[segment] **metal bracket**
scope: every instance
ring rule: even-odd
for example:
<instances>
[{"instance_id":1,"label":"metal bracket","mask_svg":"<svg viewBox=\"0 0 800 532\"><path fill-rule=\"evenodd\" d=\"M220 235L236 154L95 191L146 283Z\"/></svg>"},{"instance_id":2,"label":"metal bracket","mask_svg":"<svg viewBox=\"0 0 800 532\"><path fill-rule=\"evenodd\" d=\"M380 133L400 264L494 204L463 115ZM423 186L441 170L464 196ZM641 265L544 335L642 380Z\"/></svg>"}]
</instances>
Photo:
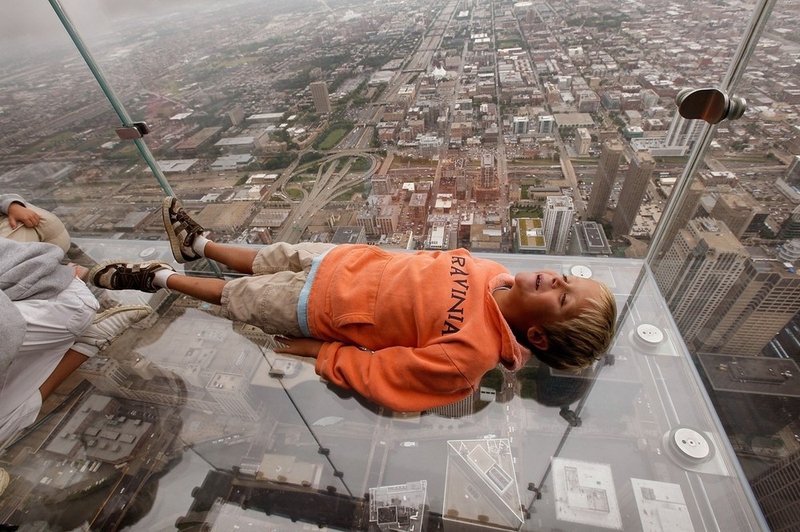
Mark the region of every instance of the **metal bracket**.
<instances>
[{"instance_id":1,"label":"metal bracket","mask_svg":"<svg viewBox=\"0 0 800 532\"><path fill-rule=\"evenodd\" d=\"M730 96L724 91L714 88L692 89L688 88L680 91L676 97L676 103L681 116L688 119L700 119L712 124L716 124L726 119L735 120L741 117L747 108L746 100L742 97Z\"/></svg>"},{"instance_id":2,"label":"metal bracket","mask_svg":"<svg viewBox=\"0 0 800 532\"><path fill-rule=\"evenodd\" d=\"M143 137L151 131L147 123L142 121L143 122L135 122L129 126L123 126L115 129L116 133L121 140L132 140Z\"/></svg>"},{"instance_id":3,"label":"metal bracket","mask_svg":"<svg viewBox=\"0 0 800 532\"><path fill-rule=\"evenodd\" d=\"M540 488L536 487L536 486L533 482L529 482L527 487L528 491L530 491L534 493L536 501L542 498L542 493Z\"/></svg>"},{"instance_id":4,"label":"metal bracket","mask_svg":"<svg viewBox=\"0 0 800 532\"><path fill-rule=\"evenodd\" d=\"M560 416L567 421L569 425L573 427L577 427L582 425L582 419L577 415L575 411L571 410L568 406L563 406L559 412Z\"/></svg>"}]
</instances>

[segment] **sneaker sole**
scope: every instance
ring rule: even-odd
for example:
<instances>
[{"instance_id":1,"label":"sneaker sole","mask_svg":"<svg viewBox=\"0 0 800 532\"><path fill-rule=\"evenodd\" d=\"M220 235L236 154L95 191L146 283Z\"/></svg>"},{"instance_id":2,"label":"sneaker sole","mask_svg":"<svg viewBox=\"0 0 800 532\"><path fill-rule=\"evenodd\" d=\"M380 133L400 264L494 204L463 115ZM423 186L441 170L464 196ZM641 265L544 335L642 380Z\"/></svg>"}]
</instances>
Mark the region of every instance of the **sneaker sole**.
<instances>
[{"instance_id":1,"label":"sneaker sole","mask_svg":"<svg viewBox=\"0 0 800 532\"><path fill-rule=\"evenodd\" d=\"M170 243L170 247L174 258L178 263L184 263L188 261L183 256L181 249L181 244L182 244L174 230L169 215L169 210L172 205L173 200L177 199L169 195L162 200L162 219L168 239Z\"/></svg>"},{"instance_id":2,"label":"sneaker sole","mask_svg":"<svg viewBox=\"0 0 800 532\"><path fill-rule=\"evenodd\" d=\"M121 259L119 260L108 260L97 264L97 265L90 269L87 275L88 283L98 288L107 289L107 288L97 285L94 281L95 277L101 270L110 265L115 264L132 264L145 265L157 264L166 266L168 268L172 269L170 265L163 261L156 260L137 262L126 261ZM142 291L146 293L156 293L154 292ZM161 288L157 288L157 290Z\"/></svg>"}]
</instances>

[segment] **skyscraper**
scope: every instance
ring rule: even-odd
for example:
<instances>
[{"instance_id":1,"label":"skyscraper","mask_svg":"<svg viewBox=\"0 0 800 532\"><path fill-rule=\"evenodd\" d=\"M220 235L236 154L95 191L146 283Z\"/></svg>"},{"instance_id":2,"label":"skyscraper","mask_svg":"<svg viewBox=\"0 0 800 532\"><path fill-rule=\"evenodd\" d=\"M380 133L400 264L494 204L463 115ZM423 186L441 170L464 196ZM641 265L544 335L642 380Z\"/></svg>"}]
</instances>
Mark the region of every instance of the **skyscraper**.
<instances>
[{"instance_id":1,"label":"skyscraper","mask_svg":"<svg viewBox=\"0 0 800 532\"><path fill-rule=\"evenodd\" d=\"M746 265L749 258L748 252L722 222L709 218L697 218L688 222L687 226L679 231L672 245L657 265L654 272L657 283L673 313L674 319L686 342L691 345L700 331L704 331L709 320L717 315L718 308Z\"/></svg>"},{"instance_id":2,"label":"skyscraper","mask_svg":"<svg viewBox=\"0 0 800 532\"><path fill-rule=\"evenodd\" d=\"M323 81L317 81L310 84L310 89L316 112L322 114L331 112L331 105L326 83Z\"/></svg>"},{"instance_id":3,"label":"skyscraper","mask_svg":"<svg viewBox=\"0 0 800 532\"><path fill-rule=\"evenodd\" d=\"M603 145L598 167L597 174L594 180L586 215L590 219L596 220L601 219L606 210L612 187L616 177L623 148L622 143L617 140L611 140Z\"/></svg>"},{"instance_id":4,"label":"skyscraper","mask_svg":"<svg viewBox=\"0 0 800 532\"><path fill-rule=\"evenodd\" d=\"M574 207L572 198L567 196L549 196L547 200L544 212L545 238L549 254L565 254L568 237L573 221Z\"/></svg>"},{"instance_id":5,"label":"skyscraper","mask_svg":"<svg viewBox=\"0 0 800 532\"><path fill-rule=\"evenodd\" d=\"M754 356L758 355L764 348L800 310L800 277L792 267L787 267L782 262L764 257L752 257L746 263L744 268L726 296L724 302L715 313L714 319L708 323L706 338L697 337L704 349Z\"/></svg>"},{"instance_id":6,"label":"skyscraper","mask_svg":"<svg viewBox=\"0 0 800 532\"><path fill-rule=\"evenodd\" d=\"M785 181L789 184L793 186L800 186L800 156L795 155L793 160L788 169L786 174Z\"/></svg>"},{"instance_id":7,"label":"skyscraper","mask_svg":"<svg viewBox=\"0 0 800 532\"><path fill-rule=\"evenodd\" d=\"M474 183L473 192L473 198L479 201L492 201L498 199L500 192L494 155L488 152L481 155L481 171L480 178Z\"/></svg>"},{"instance_id":8,"label":"skyscraper","mask_svg":"<svg viewBox=\"0 0 800 532\"><path fill-rule=\"evenodd\" d=\"M663 220L663 223L668 223L669 225L664 236L664 242L667 247L671 245L679 229L685 227L689 220L694 217L702 196L705 191L705 187L701 181L697 179L693 179L685 193L682 204L671 220Z\"/></svg>"},{"instance_id":9,"label":"skyscraper","mask_svg":"<svg viewBox=\"0 0 800 532\"><path fill-rule=\"evenodd\" d=\"M575 135L574 147L576 154L580 157L588 155L591 144L591 136L587 128L577 128Z\"/></svg>"},{"instance_id":10,"label":"skyscraper","mask_svg":"<svg viewBox=\"0 0 800 532\"><path fill-rule=\"evenodd\" d=\"M704 124L703 120L692 120L683 118L676 109L675 114L669 128L665 141L665 147L683 147L689 150L698 139Z\"/></svg>"},{"instance_id":11,"label":"skyscraper","mask_svg":"<svg viewBox=\"0 0 800 532\"><path fill-rule=\"evenodd\" d=\"M776 463L752 480L752 489L770 526L776 531L782 531L797 530L800 525L800 484L797 480L800 476L800 451L795 451L794 453Z\"/></svg>"},{"instance_id":12,"label":"skyscraper","mask_svg":"<svg viewBox=\"0 0 800 532\"><path fill-rule=\"evenodd\" d=\"M612 252L605 235L603 227L599 224L593 221L579 221L574 224L572 228L572 234L569 246L569 255L598 256L610 256Z\"/></svg>"},{"instance_id":13,"label":"skyscraper","mask_svg":"<svg viewBox=\"0 0 800 532\"><path fill-rule=\"evenodd\" d=\"M782 225L777 238L784 239L791 239L800 238L800 205L793 210L791 215L786 219Z\"/></svg>"},{"instance_id":14,"label":"skyscraper","mask_svg":"<svg viewBox=\"0 0 800 532\"><path fill-rule=\"evenodd\" d=\"M618 236L628 234L635 220L655 166L652 156L646 151L641 151L631 160L630 167L625 177L617 206L612 222L613 235Z\"/></svg>"},{"instance_id":15,"label":"skyscraper","mask_svg":"<svg viewBox=\"0 0 800 532\"><path fill-rule=\"evenodd\" d=\"M525 523L509 439L487 439L447 440L442 521L444 532L477 532L487 530L519 530ZM490 468L484 465L492 464Z\"/></svg>"},{"instance_id":16,"label":"skyscraper","mask_svg":"<svg viewBox=\"0 0 800 532\"><path fill-rule=\"evenodd\" d=\"M392 195L395 191L395 186L393 176L383 176L375 175L372 179L372 195Z\"/></svg>"},{"instance_id":17,"label":"skyscraper","mask_svg":"<svg viewBox=\"0 0 800 532\"><path fill-rule=\"evenodd\" d=\"M481 160L481 178L480 182L482 188L490 188L496 185L496 176L494 156L490 153L483 153Z\"/></svg>"},{"instance_id":18,"label":"skyscraper","mask_svg":"<svg viewBox=\"0 0 800 532\"><path fill-rule=\"evenodd\" d=\"M737 238L741 238L750 226L754 219L760 212L761 208L758 202L747 192L732 193L720 194L713 209L711 210L710 216L725 223L731 231Z\"/></svg>"}]
</instances>

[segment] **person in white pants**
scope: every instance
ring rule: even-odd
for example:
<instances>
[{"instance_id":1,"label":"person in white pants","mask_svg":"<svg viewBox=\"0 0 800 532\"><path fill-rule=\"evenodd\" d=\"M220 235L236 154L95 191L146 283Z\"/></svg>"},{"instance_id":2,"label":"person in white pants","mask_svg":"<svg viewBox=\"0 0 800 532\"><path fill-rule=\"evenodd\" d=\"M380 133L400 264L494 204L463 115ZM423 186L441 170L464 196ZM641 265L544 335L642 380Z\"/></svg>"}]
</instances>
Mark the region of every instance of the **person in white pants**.
<instances>
[{"instance_id":1,"label":"person in white pants","mask_svg":"<svg viewBox=\"0 0 800 532\"><path fill-rule=\"evenodd\" d=\"M0 369L0 441L6 442L20 430L32 424L38 415L44 399L70 374L90 356L97 352L97 346L75 343L92 323L99 305L84 283L65 267L72 277L63 289L55 294L45 293L46 299L31 299L13 300L8 297L4 285L0 314L5 318L9 302L23 322L18 331L23 333L21 341L14 353L2 353L8 357ZM42 244L17 244L7 240L0 243L0 254L7 254L13 249L5 243L11 242L17 246L31 247L46 246ZM6 338L6 324L0 325ZM64 274L57 273L59 280ZM10 322L18 321L11 317ZM0 262L5 263L7 256Z\"/></svg>"},{"instance_id":2,"label":"person in white pants","mask_svg":"<svg viewBox=\"0 0 800 532\"><path fill-rule=\"evenodd\" d=\"M93 356L126 328L150 314L152 310L146 305L119 306L97 314L99 304L84 282L79 278L87 272L83 267L62 264L64 249L69 247L69 236L64 242L61 222L47 213L55 221L48 227L57 229L52 233L42 230L40 210L30 209L18 195L0 195L0 276L0 407L0 450L8 445L21 430L34 423L44 400L89 357ZM31 234L55 236L58 245L30 241Z\"/></svg>"}]
</instances>

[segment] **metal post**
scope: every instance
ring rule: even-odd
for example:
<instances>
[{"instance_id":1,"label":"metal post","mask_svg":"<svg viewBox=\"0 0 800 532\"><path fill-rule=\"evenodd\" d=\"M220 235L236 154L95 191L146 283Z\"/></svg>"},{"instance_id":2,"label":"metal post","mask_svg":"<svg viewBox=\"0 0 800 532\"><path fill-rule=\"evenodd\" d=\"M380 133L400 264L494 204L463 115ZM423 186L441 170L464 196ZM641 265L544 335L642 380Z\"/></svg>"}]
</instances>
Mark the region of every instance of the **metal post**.
<instances>
[{"instance_id":1,"label":"metal post","mask_svg":"<svg viewBox=\"0 0 800 532\"><path fill-rule=\"evenodd\" d=\"M690 186L691 180L701 163L715 131L715 126L706 124L700 138L693 150L681 176L677 181L661 219L655 230L645 261L649 267L653 269L655 259L663 253L662 247L669 243L663 241L669 226L682 221L673 219L686 199L686 191ZM760 38L773 10L776 0L762 0L755 8L749 25L735 54L732 59L731 66L720 84L719 89L729 95L733 95L742 77L757 43Z\"/></svg>"},{"instance_id":2,"label":"metal post","mask_svg":"<svg viewBox=\"0 0 800 532\"><path fill-rule=\"evenodd\" d=\"M111 104L121 121L123 126L132 126L133 122L122 103L119 99L106 79L100 67L96 62L58 0L48 0L56 14L99 84L101 89ZM133 139L140 153L151 170L165 194L169 196L174 196L174 192L159 167L148 147L142 139Z\"/></svg>"},{"instance_id":3,"label":"metal post","mask_svg":"<svg viewBox=\"0 0 800 532\"><path fill-rule=\"evenodd\" d=\"M107 80L101 68L94 59L69 17L58 0L48 0L50 4L100 86L122 123L126 127L132 127L134 123L124 106ZM175 196L174 192L158 165L148 147L142 138L132 139L138 150L153 174L164 193L168 196ZM221 278L222 274L220 267L213 261L209 259L207 262L216 276Z\"/></svg>"}]
</instances>

